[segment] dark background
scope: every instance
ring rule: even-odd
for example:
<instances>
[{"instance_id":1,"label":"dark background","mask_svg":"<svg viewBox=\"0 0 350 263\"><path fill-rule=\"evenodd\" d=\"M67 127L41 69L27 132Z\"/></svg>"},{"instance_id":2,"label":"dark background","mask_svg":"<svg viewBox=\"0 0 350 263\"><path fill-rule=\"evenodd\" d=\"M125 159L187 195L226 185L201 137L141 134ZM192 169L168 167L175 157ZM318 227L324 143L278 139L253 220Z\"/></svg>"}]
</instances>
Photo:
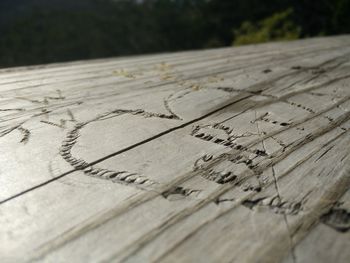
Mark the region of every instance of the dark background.
<instances>
[{"instance_id":1,"label":"dark background","mask_svg":"<svg viewBox=\"0 0 350 263\"><path fill-rule=\"evenodd\" d=\"M350 0L176 0L28 0L0 0L0 67L5 67L34 64L135 54L207 48L252 43L317 36L350 33Z\"/></svg>"}]
</instances>

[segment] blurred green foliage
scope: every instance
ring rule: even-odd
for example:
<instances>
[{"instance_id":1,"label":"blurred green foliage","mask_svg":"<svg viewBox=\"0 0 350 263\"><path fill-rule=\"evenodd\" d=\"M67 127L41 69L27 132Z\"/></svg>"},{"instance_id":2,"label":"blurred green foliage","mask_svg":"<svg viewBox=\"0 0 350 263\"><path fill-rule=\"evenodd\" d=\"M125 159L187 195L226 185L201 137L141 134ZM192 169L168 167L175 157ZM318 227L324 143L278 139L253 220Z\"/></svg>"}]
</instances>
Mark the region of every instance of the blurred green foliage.
<instances>
[{"instance_id":1,"label":"blurred green foliage","mask_svg":"<svg viewBox=\"0 0 350 263\"><path fill-rule=\"evenodd\" d=\"M321 0L317 1L303 0L148 0L77 0L73 1L67 0L46 1L42 0L1 0L0 4L0 67L4 67L115 56L148 53L207 48L240 44L264 42L274 40L281 40L323 35L329 35L350 33L350 0ZM22 8L20 12L10 10L16 1L26 5L26 9ZM30 5L31 1L37 5ZM53 1L60 4L53 5Z\"/></svg>"},{"instance_id":2,"label":"blurred green foliage","mask_svg":"<svg viewBox=\"0 0 350 263\"><path fill-rule=\"evenodd\" d=\"M245 21L240 28L234 31L234 45L242 45L247 44L262 43L272 41L292 40L300 38L301 29L290 19L292 12L294 11L290 8L285 11L274 14L271 16L260 21L255 25L249 21Z\"/></svg>"}]
</instances>

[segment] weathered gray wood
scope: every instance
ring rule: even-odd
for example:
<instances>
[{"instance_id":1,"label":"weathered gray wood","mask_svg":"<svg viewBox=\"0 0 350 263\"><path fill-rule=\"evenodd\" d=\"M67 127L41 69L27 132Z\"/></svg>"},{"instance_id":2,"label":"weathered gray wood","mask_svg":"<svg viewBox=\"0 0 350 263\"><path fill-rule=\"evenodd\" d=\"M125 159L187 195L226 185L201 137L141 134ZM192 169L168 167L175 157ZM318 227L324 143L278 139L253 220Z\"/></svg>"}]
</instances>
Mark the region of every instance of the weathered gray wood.
<instances>
[{"instance_id":1,"label":"weathered gray wood","mask_svg":"<svg viewBox=\"0 0 350 263\"><path fill-rule=\"evenodd\" d=\"M350 36L340 36L242 47L79 62L0 70L0 262L331 262L345 262L349 255L350 187Z\"/></svg>"}]
</instances>

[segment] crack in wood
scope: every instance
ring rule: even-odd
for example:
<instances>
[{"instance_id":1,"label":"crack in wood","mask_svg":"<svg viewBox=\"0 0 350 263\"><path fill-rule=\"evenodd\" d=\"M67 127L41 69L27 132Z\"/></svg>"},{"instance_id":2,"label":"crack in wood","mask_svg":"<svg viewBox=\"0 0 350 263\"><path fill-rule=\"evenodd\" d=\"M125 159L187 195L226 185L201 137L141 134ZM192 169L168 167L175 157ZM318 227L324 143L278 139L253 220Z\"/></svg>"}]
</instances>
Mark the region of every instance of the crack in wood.
<instances>
[{"instance_id":1,"label":"crack in wood","mask_svg":"<svg viewBox=\"0 0 350 263\"><path fill-rule=\"evenodd\" d=\"M334 145L325 150L325 152L318 157L314 162L316 163L317 162L321 159L330 151L334 148Z\"/></svg>"},{"instance_id":2,"label":"crack in wood","mask_svg":"<svg viewBox=\"0 0 350 263\"><path fill-rule=\"evenodd\" d=\"M12 109L6 108L8 109L0 109L0 112L17 111L18 112L25 111L25 109L21 108L10 108Z\"/></svg>"},{"instance_id":3,"label":"crack in wood","mask_svg":"<svg viewBox=\"0 0 350 263\"><path fill-rule=\"evenodd\" d=\"M219 205L225 202L233 202L236 200L233 198L216 198L218 199L214 200L214 203L217 205Z\"/></svg>"},{"instance_id":4,"label":"crack in wood","mask_svg":"<svg viewBox=\"0 0 350 263\"><path fill-rule=\"evenodd\" d=\"M267 94L263 94L261 93L265 90L261 89L256 89L258 90L250 89L247 90L243 89L239 89L231 87L218 87L217 90L220 90L229 93L247 94L254 95L259 95L264 97L277 99L277 98L271 95Z\"/></svg>"},{"instance_id":5,"label":"crack in wood","mask_svg":"<svg viewBox=\"0 0 350 263\"><path fill-rule=\"evenodd\" d=\"M169 200L172 201L178 200L195 195L196 197L201 191L202 190L197 190L184 188L179 186L176 186L161 193L161 194L164 198Z\"/></svg>"},{"instance_id":6,"label":"crack in wood","mask_svg":"<svg viewBox=\"0 0 350 263\"><path fill-rule=\"evenodd\" d=\"M265 69L262 71L262 73L267 74L272 72L273 71L269 68Z\"/></svg>"},{"instance_id":7,"label":"crack in wood","mask_svg":"<svg viewBox=\"0 0 350 263\"><path fill-rule=\"evenodd\" d=\"M19 128L24 123L20 123L20 124L7 128L4 129L0 131L0 138L5 136L9 134L13 131Z\"/></svg>"},{"instance_id":8,"label":"crack in wood","mask_svg":"<svg viewBox=\"0 0 350 263\"><path fill-rule=\"evenodd\" d=\"M296 256L293 239L293 235L292 234L290 225L287 217L286 210L284 209L281 210L281 207L277 207L276 209L275 207L275 211L282 211L285 213L282 213L287 232L288 232L289 245L289 249L294 263L296 262ZM275 188L277 196L277 204L281 204L282 202L282 198L281 196L277 178L274 166L274 164L271 165L271 166L273 178L273 181ZM292 212L296 210L298 211L300 209L301 205L298 204L297 207L299 209L295 209L294 204L292 207Z\"/></svg>"},{"instance_id":9,"label":"crack in wood","mask_svg":"<svg viewBox=\"0 0 350 263\"><path fill-rule=\"evenodd\" d=\"M350 229L350 211L340 208L332 208L325 214L321 216L321 222L334 229L339 232L344 233L349 231Z\"/></svg>"},{"instance_id":10,"label":"crack in wood","mask_svg":"<svg viewBox=\"0 0 350 263\"><path fill-rule=\"evenodd\" d=\"M294 201L282 200L278 195L271 198L265 197L263 197L255 199L249 199L242 201L242 205L252 210L256 208L258 212L260 208L267 208L273 212L277 214L294 215L296 215L300 213L303 209L303 207L307 201L306 197L305 197L300 201Z\"/></svg>"}]
</instances>

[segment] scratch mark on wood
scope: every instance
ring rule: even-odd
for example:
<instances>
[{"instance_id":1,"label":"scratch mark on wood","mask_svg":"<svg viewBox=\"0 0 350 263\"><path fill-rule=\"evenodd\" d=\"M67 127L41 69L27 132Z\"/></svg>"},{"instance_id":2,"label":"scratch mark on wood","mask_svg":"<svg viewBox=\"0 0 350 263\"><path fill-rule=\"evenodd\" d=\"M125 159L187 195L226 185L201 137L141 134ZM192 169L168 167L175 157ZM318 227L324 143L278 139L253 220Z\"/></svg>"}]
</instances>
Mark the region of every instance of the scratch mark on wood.
<instances>
[{"instance_id":1,"label":"scratch mark on wood","mask_svg":"<svg viewBox=\"0 0 350 263\"><path fill-rule=\"evenodd\" d=\"M76 143L79 136L79 131L90 123L102 120L112 114L114 117L119 116L126 114L130 114L136 116L141 116L145 118L160 118L169 119L169 120L179 118L175 115L171 114L170 115L148 112L141 109L133 110L116 109L112 111L99 115L91 120L86 122L81 123L77 123L74 128L67 133L66 138L62 143L60 151L61 156L73 167L77 170L82 170L86 174L90 176L112 181L115 182L137 186L153 186L159 183L145 177L132 172L124 171L114 171L106 169L102 169L91 165L85 161L81 159L75 157L71 155L71 150Z\"/></svg>"},{"instance_id":2,"label":"scratch mark on wood","mask_svg":"<svg viewBox=\"0 0 350 263\"><path fill-rule=\"evenodd\" d=\"M283 126L283 127L291 125L291 123L276 121L277 120L272 120L266 116L270 115L269 114L267 111L265 114L261 115L261 116L256 118L255 120L251 121L251 123L256 123L258 121L263 121L269 123L271 123L275 125Z\"/></svg>"},{"instance_id":3,"label":"scratch mark on wood","mask_svg":"<svg viewBox=\"0 0 350 263\"><path fill-rule=\"evenodd\" d=\"M174 113L174 112L171 108L169 104L169 102L172 96L172 94L166 99L164 99L163 103L165 108L171 116L174 116L174 119L181 120L182 120L178 115Z\"/></svg>"},{"instance_id":4,"label":"scratch mark on wood","mask_svg":"<svg viewBox=\"0 0 350 263\"><path fill-rule=\"evenodd\" d=\"M71 155L71 150L76 143L79 136L79 130L84 127L88 123L78 123L73 129L68 132L66 138L62 143L60 150L60 155L73 167L77 170L81 170L82 171L89 176L103 179L115 182L128 184L149 186L155 184L155 182L137 174L125 171L113 171L111 170L98 168L91 165L85 161L81 159L75 157Z\"/></svg>"},{"instance_id":5,"label":"scratch mark on wood","mask_svg":"<svg viewBox=\"0 0 350 263\"><path fill-rule=\"evenodd\" d=\"M56 100L64 100L65 98L66 97L62 96L62 94L61 90L56 90L56 91L58 94L58 96L54 97L56 96L46 96L45 99Z\"/></svg>"},{"instance_id":6,"label":"scratch mark on wood","mask_svg":"<svg viewBox=\"0 0 350 263\"><path fill-rule=\"evenodd\" d=\"M254 136L254 135L259 135L257 134L249 132L243 133L245 134L237 135L233 134L233 129L227 126L226 126L219 123L218 124L208 125L196 126L192 129L191 136L193 136L201 140L206 141L234 149L262 155L266 154L263 150L255 151L250 150L242 145L235 143L234 141L239 138ZM214 134L208 132L202 131L203 129L216 130L220 130L224 132L226 137L227 138L221 138Z\"/></svg>"},{"instance_id":7,"label":"scratch mark on wood","mask_svg":"<svg viewBox=\"0 0 350 263\"><path fill-rule=\"evenodd\" d=\"M18 130L22 133L23 136L20 142L21 143L22 143L26 144L28 141L31 133L30 132L28 129L24 128L21 125L19 128L18 126Z\"/></svg>"},{"instance_id":8,"label":"scratch mark on wood","mask_svg":"<svg viewBox=\"0 0 350 263\"><path fill-rule=\"evenodd\" d=\"M37 104L47 104L43 101L39 101L41 100L32 99L23 97L14 97L17 99L24 100Z\"/></svg>"},{"instance_id":9,"label":"scratch mark on wood","mask_svg":"<svg viewBox=\"0 0 350 263\"><path fill-rule=\"evenodd\" d=\"M285 100L285 102L292 106L300 108L312 114L316 113L315 112L314 110L310 108L299 103L299 104L295 102L293 102L289 100Z\"/></svg>"},{"instance_id":10,"label":"scratch mark on wood","mask_svg":"<svg viewBox=\"0 0 350 263\"><path fill-rule=\"evenodd\" d=\"M211 181L215 182L219 184L234 183L237 178L236 174L235 176L231 171L222 171L218 172L213 170L210 170L209 172L201 176L204 178Z\"/></svg>"},{"instance_id":11,"label":"scratch mark on wood","mask_svg":"<svg viewBox=\"0 0 350 263\"><path fill-rule=\"evenodd\" d=\"M65 129L65 120L62 120L61 118L60 123L60 124L55 123L48 121L44 120L40 120L41 123L43 123L53 126L58 127L63 129L64 127Z\"/></svg>"},{"instance_id":12,"label":"scratch mark on wood","mask_svg":"<svg viewBox=\"0 0 350 263\"><path fill-rule=\"evenodd\" d=\"M67 109L67 113L70 118L70 121L75 122L77 122L77 119L76 121L74 114L73 116L73 112L69 109Z\"/></svg>"}]
</instances>

